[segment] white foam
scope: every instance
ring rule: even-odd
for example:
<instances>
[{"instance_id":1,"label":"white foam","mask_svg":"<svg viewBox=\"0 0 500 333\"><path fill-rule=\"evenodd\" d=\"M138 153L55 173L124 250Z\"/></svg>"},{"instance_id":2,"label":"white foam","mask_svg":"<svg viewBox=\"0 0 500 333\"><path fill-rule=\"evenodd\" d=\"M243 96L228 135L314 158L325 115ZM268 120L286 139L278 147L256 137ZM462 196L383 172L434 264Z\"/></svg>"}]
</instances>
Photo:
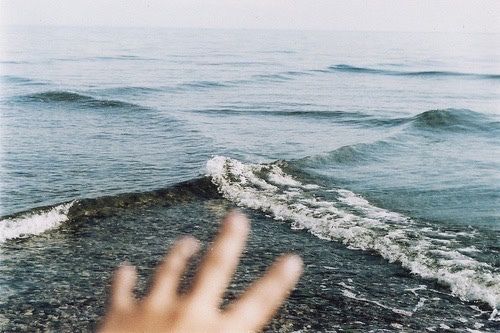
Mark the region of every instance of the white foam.
<instances>
[{"instance_id":1,"label":"white foam","mask_svg":"<svg viewBox=\"0 0 500 333\"><path fill-rule=\"evenodd\" d=\"M481 323L474 323L474 327L475 329L479 329L483 327L485 325Z\"/></svg>"},{"instance_id":2,"label":"white foam","mask_svg":"<svg viewBox=\"0 0 500 333\"><path fill-rule=\"evenodd\" d=\"M414 313L424 306L424 305L427 300L426 298L421 297L418 302L415 306L412 311Z\"/></svg>"},{"instance_id":3,"label":"white foam","mask_svg":"<svg viewBox=\"0 0 500 333\"><path fill-rule=\"evenodd\" d=\"M48 230L58 227L59 225L67 220L67 213L74 202L70 202L64 204L58 205L48 210L30 213L13 218L0 220L0 243L6 242L6 240L40 234Z\"/></svg>"},{"instance_id":4,"label":"white foam","mask_svg":"<svg viewBox=\"0 0 500 333\"><path fill-rule=\"evenodd\" d=\"M418 287L405 289L405 291L409 291L413 293L416 296L418 296L417 291L422 290L426 290L427 288L427 286L425 285L419 285Z\"/></svg>"},{"instance_id":5,"label":"white foam","mask_svg":"<svg viewBox=\"0 0 500 333\"><path fill-rule=\"evenodd\" d=\"M276 166L272 166L273 170L273 172L271 172L268 180L272 183L276 184L277 185L284 185L294 187L302 187L301 183L295 180L290 176L284 173L280 168Z\"/></svg>"},{"instance_id":6,"label":"white foam","mask_svg":"<svg viewBox=\"0 0 500 333\"><path fill-rule=\"evenodd\" d=\"M370 204L367 200L356 194L350 191L344 189L340 189L336 191L339 195L339 201L343 202L353 208L360 210L365 213L366 217L372 218L374 219L388 221L398 223L402 223L407 222L408 218L400 214L383 209Z\"/></svg>"},{"instance_id":7,"label":"white foam","mask_svg":"<svg viewBox=\"0 0 500 333\"><path fill-rule=\"evenodd\" d=\"M343 291L342 289L342 294L346 297L360 301L361 301L374 304L378 306L392 311L395 313L406 316L412 316L413 312L396 308L393 308L383 304L381 302L373 300L370 300L366 298L360 297L355 295L352 291L344 289Z\"/></svg>"},{"instance_id":8,"label":"white foam","mask_svg":"<svg viewBox=\"0 0 500 333\"><path fill-rule=\"evenodd\" d=\"M366 250L375 250L391 262L397 262L414 273L426 278L431 278L449 286L453 294L465 300L481 300L486 302L494 309L500 306L500 274L497 269L448 247L450 243L438 241L443 238L454 240L459 236L450 232L443 232L430 226L423 226L403 215L377 207L355 193L340 189L330 193L337 193L339 197L326 200L316 197L308 191L293 195L288 194L290 184L295 188L306 189L298 180L287 174L277 165L254 164L245 164L237 160L221 156L216 156L207 162L207 173L224 197L242 206L263 211L271 215L276 219L290 221L292 229L305 229L321 239L341 241L351 248Z\"/></svg>"}]
</instances>

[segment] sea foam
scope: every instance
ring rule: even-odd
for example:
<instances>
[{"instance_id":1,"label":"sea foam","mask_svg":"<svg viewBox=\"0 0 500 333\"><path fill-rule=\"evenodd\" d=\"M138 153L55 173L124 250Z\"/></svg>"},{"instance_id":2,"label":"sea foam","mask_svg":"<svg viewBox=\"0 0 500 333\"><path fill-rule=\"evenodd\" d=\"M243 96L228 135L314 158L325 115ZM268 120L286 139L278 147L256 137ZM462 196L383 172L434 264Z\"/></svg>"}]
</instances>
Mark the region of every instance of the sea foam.
<instances>
[{"instance_id":1,"label":"sea foam","mask_svg":"<svg viewBox=\"0 0 500 333\"><path fill-rule=\"evenodd\" d=\"M67 215L74 201L65 203L46 209L36 211L32 211L22 215L11 218L6 218L0 221L0 243L7 241L7 240L40 234L46 231L57 227L68 219Z\"/></svg>"},{"instance_id":2,"label":"sea foam","mask_svg":"<svg viewBox=\"0 0 500 333\"><path fill-rule=\"evenodd\" d=\"M292 229L305 229L321 239L339 241L352 248L363 250L374 250L391 262L397 262L412 272L424 278L435 279L449 287L454 295L464 300L480 300L489 304L493 310L491 320L499 320L496 309L500 306L500 272L486 262L482 262L457 251L462 245L458 239L460 235L447 231L447 242L442 242L443 234L436 226L421 223L401 214L372 205L368 200L346 189L322 189L331 194L333 198L324 199L322 195L314 192L321 187L315 184L304 184L285 172L278 163L268 164L247 164L237 160L221 156L216 156L207 162L207 173L225 198L241 206L259 210L272 215L275 220L290 221Z\"/></svg>"}]
</instances>

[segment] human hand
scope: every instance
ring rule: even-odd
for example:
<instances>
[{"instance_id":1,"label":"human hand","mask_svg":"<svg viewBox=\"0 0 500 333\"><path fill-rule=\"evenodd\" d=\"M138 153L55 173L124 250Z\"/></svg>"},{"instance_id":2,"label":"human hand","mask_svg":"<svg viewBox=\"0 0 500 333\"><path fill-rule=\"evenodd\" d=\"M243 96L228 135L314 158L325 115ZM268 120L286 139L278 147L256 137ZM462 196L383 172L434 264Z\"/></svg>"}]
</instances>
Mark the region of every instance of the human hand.
<instances>
[{"instance_id":1,"label":"human hand","mask_svg":"<svg viewBox=\"0 0 500 333\"><path fill-rule=\"evenodd\" d=\"M242 296L223 311L219 308L225 290L237 266L249 232L249 222L245 216L233 211L225 217L217 237L202 261L190 291L180 295L177 290L188 261L199 249L199 243L195 238L188 236L176 241L163 261L157 269L150 293L140 301L134 300L133 291L136 280L135 270L132 266L122 265L116 273L112 287L110 308L100 328L100 332L232 332L253 332L261 330L269 321L297 282L302 272L302 260L296 255L284 255L277 260L260 279L254 282Z\"/></svg>"}]
</instances>

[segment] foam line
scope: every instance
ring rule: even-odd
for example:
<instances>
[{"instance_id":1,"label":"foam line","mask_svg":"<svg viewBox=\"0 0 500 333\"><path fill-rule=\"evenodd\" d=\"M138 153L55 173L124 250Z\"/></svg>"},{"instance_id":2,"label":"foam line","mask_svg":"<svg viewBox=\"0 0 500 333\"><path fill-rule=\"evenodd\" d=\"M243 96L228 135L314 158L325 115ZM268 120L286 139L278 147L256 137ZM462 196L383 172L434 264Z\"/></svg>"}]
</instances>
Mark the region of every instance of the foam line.
<instances>
[{"instance_id":1,"label":"foam line","mask_svg":"<svg viewBox=\"0 0 500 333\"><path fill-rule=\"evenodd\" d=\"M68 219L67 215L74 201L52 207L48 209L35 212L30 212L17 217L0 220L0 244L8 240L12 239L25 237L33 235L38 235L48 230L56 228Z\"/></svg>"},{"instance_id":2,"label":"foam line","mask_svg":"<svg viewBox=\"0 0 500 333\"><path fill-rule=\"evenodd\" d=\"M279 164L246 164L234 159L221 156L216 156L207 162L207 173L225 198L241 206L263 211L277 220L290 222L293 229L305 229L321 239L339 241L351 248L363 250L374 250L391 262L398 262L413 273L425 278L434 279L450 287L452 294L464 300L480 300L489 304L494 311L492 317L496 317L495 309L500 306L500 272L494 267L457 251L462 246L459 234L447 233L447 238L451 242L440 242L443 235L438 228L417 222L401 214L376 207L360 196L345 189L322 189L316 184L304 184L290 175L286 174ZM327 199L314 191L327 191L336 197Z\"/></svg>"}]
</instances>

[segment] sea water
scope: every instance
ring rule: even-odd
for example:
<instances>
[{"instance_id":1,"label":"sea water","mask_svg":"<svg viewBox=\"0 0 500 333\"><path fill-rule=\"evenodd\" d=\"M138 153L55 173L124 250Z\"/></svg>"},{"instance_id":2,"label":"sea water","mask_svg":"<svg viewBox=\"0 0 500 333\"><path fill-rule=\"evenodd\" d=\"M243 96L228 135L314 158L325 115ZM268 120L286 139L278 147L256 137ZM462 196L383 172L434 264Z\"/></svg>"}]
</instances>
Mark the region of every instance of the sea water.
<instances>
[{"instance_id":1,"label":"sea water","mask_svg":"<svg viewBox=\"0 0 500 333\"><path fill-rule=\"evenodd\" d=\"M122 260L129 260L140 268L139 294L143 294L156 262L176 237L189 232L208 243L225 211L237 205L253 218L253 231L241 266L225 298L229 302L281 252L293 251L302 255L306 264L305 275L267 331L494 331L499 330L500 282L500 37L494 34L403 33L115 28L18 27L4 29L1 44L1 83L0 300L0 327L2 331L45 330L93 330L103 313L111 272Z\"/></svg>"}]
</instances>

